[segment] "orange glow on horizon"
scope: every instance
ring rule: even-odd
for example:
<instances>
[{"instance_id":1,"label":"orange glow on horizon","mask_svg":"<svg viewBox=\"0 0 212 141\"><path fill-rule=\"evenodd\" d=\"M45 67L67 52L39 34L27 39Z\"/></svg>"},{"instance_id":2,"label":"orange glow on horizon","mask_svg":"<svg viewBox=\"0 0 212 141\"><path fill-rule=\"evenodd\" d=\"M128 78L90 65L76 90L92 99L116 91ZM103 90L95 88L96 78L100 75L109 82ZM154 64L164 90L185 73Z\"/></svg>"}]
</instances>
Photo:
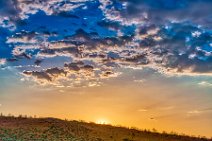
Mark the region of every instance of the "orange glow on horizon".
<instances>
[{"instance_id":1,"label":"orange glow on horizon","mask_svg":"<svg viewBox=\"0 0 212 141\"><path fill-rule=\"evenodd\" d=\"M98 119L94 122L97 124L110 124L110 121L104 118L99 118L101 119Z\"/></svg>"}]
</instances>

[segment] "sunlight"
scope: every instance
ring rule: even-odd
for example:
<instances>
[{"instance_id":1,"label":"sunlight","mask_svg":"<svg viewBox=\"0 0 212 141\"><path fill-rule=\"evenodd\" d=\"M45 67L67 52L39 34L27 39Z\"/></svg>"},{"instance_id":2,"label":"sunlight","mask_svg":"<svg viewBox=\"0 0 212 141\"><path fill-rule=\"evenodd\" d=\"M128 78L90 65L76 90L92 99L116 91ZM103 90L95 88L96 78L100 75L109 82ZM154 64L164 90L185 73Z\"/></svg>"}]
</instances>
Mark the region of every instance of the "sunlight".
<instances>
[{"instance_id":1,"label":"sunlight","mask_svg":"<svg viewBox=\"0 0 212 141\"><path fill-rule=\"evenodd\" d=\"M98 124L109 124L110 122L106 119L98 119L98 121L97 119L95 123Z\"/></svg>"}]
</instances>

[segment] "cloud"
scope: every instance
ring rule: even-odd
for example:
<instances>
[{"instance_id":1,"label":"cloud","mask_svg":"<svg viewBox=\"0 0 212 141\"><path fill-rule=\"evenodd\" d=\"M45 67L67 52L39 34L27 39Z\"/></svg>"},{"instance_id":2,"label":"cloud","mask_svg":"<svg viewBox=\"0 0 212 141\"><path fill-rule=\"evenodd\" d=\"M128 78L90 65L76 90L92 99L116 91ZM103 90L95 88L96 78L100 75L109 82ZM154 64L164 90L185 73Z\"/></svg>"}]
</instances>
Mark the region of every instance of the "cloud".
<instances>
[{"instance_id":1,"label":"cloud","mask_svg":"<svg viewBox=\"0 0 212 141\"><path fill-rule=\"evenodd\" d=\"M24 32L18 33L15 35L9 38L8 38L6 43L13 43L15 44L20 43L25 44L23 43L31 44L35 44L38 40L35 39L36 33L34 32L26 32L22 31Z\"/></svg>"},{"instance_id":2,"label":"cloud","mask_svg":"<svg viewBox=\"0 0 212 141\"><path fill-rule=\"evenodd\" d=\"M134 80L134 82L139 83L143 83L147 80L143 79L139 80L141 79L137 80Z\"/></svg>"},{"instance_id":3,"label":"cloud","mask_svg":"<svg viewBox=\"0 0 212 141\"><path fill-rule=\"evenodd\" d=\"M101 67L96 68L93 66L89 64L87 64L81 61L77 61L79 62L65 63L63 68L59 68L55 67L56 68L50 68L38 71L23 71L23 75L33 78L35 82L37 82L39 84L48 85L50 84L58 86L62 85L67 87L71 85L73 86L76 85L84 85L86 82L86 85L90 87L94 86L98 86L102 83L99 82L99 79L103 79L113 77L117 77L118 73L113 72L112 69L104 67L101 68Z\"/></svg>"},{"instance_id":4,"label":"cloud","mask_svg":"<svg viewBox=\"0 0 212 141\"><path fill-rule=\"evenodd\" d=\"M212 108L202 108L204 109L192 110L187 112L187 116L191 117L192 116L199 116L199 115L207 113L212 111Z\"/></svg>"},{"instance_id":5,"label":"cloud","mask_svg":"<svg viewBox=\"0 0 212 141\"><path fill-rule=\"evenodd\" d=\"M210 10L212 3L209 1L193 0L183 1L169 0L171 1L159 0L156 4L154 0L147 1L143 0L139 1L135 0L120 0L116 1L110 0L47 0L43 1L37 0L31 1L17 0L15 1L1 2L0 7L7 7L0 11L4 16L0 16L0 26L6 29L12 29L5 42L10 49L11 56L7 58L11 65L23 65L21 70L25 76L30 76L38 81L40 80L46 83L64 83L74 80L78 83L84 80L94 80L98 82L102 79L116 77L121 74L118 68L130 68L139 69L143 67L150 67L164 74L183 75L212 75L212 51L211 47L212 41L212 35L210 30L211 14ZM204 7L200 12L199 6ZM91 85L96 84L93 81ZM21 22L26 24L19 24Z\"/></svg>"},{"instance_id":6,"label":"cloud","mask_svg":"<svg viewBox=\"0 0 212 141\"><path fill-rule=\"evenodd\" d=\"M62 69L56 68L51 68L41 71L24 71L23 74L29 76L31 76L37 78L38 80L42 79L40 80L52 81L60 76L66 76L67 74L67 72Z\"/></svg>"},{"instance_id":7,"label":"cloud","mask_svg":"<svg viewBox=\"0 0 212 141\"><path fill-rule=\"evenodd\" d=\"M42 66L42 62L51 58L63 57L62 56L71 58L71 63L60 62L60 67L63 63L65 68L61 68L68 73L72 72L74 76L80 79L86 76L78 75L78 72L85 71L85 74L89 76L92 72L94 77L103 79L117 76L121 73L115 70L120 67L130 67L134 68L145 67L152 67L164 73L182 74L187 73L197 73L202 74L211 72L211 65L207 65L210 60L201 60L200 57L205 57L206 53L201 50L194 50L193 48L189 48L184 45L187 41L183 37L175 40L176 36L181 36L182 33L178 31L174 36L170 36L166 35L167 29L160 29L157 27L146 26L144 31L137 31L137 35L117 37L103 38L96 36L94 38L93 33L86 32L82 29L77 30L73 35L61 40L53 41L48 41L48 39L53 37L51 35L45 36L44 33L39 33L23 32L19 33L15 36L8 38L7 43L13 45L13 55L18 59L28 58L27 59L35 58L34 64L38 60L43 60L38 64ZM51 82L55 80L45 72L35 72L27 73L37 78L37 80L44 79ZM164 38L159 41L156 41L152 38L159 35L162 34ZM173 25L173 31L177 28L182 29L179 27L183 25ZM195 57L191 58L190 55L196 53ZM192 36L192 29L188 35ZM207 33L203 33L199 38ZM194 43L198 43L197 39ZM205 44L205 41L200 43ZM180 48L177 46L182 45ZM92 76L91 79L95 79Z\"/></svg>"},{"instance_id":8,"label":"cloud","mask_svg":"<svg viewBox=\"0 0 212 141\"><path fill-rule=\"evenodd\" d=\"M13 22L17 20L17 19L16 15L18 14L18 10L16 6L16 2L17 4L16 0L9 0L5 1L0 1L0 27L6 28L12 31L14 31L16 28L15 22Z\"/></svg>"},{"instance_id":9,"label":"cloud","mask_svg":"<svg viewBox=\"0 0 212 141\"><path fill-rule=\"evenodd\" d=\"M210 83L206 81L203 81L198 83L200 86L208 87L212 87L212 83Z\"/></svg>"},{"instance_id":10,"label":"cloud","mask_svg":"<svg viewBox=\"0 0 212 141\"><path fill-rule=\"evenodd\" d=\"M50 75L45 72L30 71L29 71L25 71L22 73L28 76L32 76L40 80L52 81L52 79Z\"/></svg>"},{"instance_id":11,"label":"cloud","mask_svg":"<svg viewBox=\"0 0 212 141\"><path fill-rule=\"evenodd\" d=\"M163 0L159 0L157 3L153 0L121 0L119 1L127 3L126 6L126 12L122 14L124 15L122 16L126 16L131 19L137 17L142 13L146 12L148 16L148 20L152 23L159 24L163 24L168 21L175 21L179 22L186 21L190 21L196 24L198 24L206 27L211 28L211 23L212 21L210 19L212 15L211 14L210 10L212 7L212 2L208 0L185 0L187 1L181 0L169 0L171 1Z\"/></svg>"},{"instance_id":12,"label":"cloud","mask_svg":"<svg viewBox=\"0 0 212 141\"><path fill-rule=\"evenodd\" d=\"M16 29L16 26L15 25L9 17L0 17L0 27L6 28L12 31Z\"/></svg>"},{"instance_id":13,"label":"cloud","mask_svg":"<svg viewBox=\"0 0 212 141\"><path fill-rule=\"evenodd\" d=\"M108 0L99 0L100 4L99 8L101 9L103 13L107 20L115 22L119 22L123 25L142 24L142 21L145 20L146 16L146 13L141 14L139 17L129 19L121 14L123 11L124 13L125 7L126 9L125 3L120 3L116 1Z\"/></svg>"},{"instance_id":14,"label":"cloud","mask_svg":"<svg viewBox=\"0 0 212 141\"><path fill-rule=\"evenodd\" d=\"M5 65L6 63L6 59L0 59L0 65Z\"/></svg>"},{"instance_id":15,"label":"cloud","mask_svg":"<svg viewBox=\"0 0 212 141\"><path fill-rule=\"evenodd\" d=\"M169 111L171 111L176 107L172 106L156 106L158 105L162 105L158 103L156 103L151 105L150 105L144 108L143 108L136 110L139 112L150 112L155 110L162 111L160 112L165 111L171 110Z\"/></svg>"},{"instance_id":16,"label":"cloud","mask_svg":"<svg viewBox=\"0 0 212 141\"><path fill-rule=\"evenodd\" d=\"M186 113L191 114L200 114L201 112L202 111L194 110L193 111L189 111Z\"/></svg>"},{"instance_id":17,"label":"cloud","mask_svg":"<svg viewBox=\"0 0 212 141\"><path fill-rule=\"evenodd\" d=\"M85 3L91 1L89 0L81 0L77 1L73 0L66 1L68 0L49 0L41 1L37 0L29 1L21 0L17 0L17 7L20 9L19 16L21 19L25 19L29 17L31 15L35 14L40 11L42 11L46 13L48 15L58 14L65 11L71 11L78 8L83 8L83 7Z\"/></svg>"}]
</instances>

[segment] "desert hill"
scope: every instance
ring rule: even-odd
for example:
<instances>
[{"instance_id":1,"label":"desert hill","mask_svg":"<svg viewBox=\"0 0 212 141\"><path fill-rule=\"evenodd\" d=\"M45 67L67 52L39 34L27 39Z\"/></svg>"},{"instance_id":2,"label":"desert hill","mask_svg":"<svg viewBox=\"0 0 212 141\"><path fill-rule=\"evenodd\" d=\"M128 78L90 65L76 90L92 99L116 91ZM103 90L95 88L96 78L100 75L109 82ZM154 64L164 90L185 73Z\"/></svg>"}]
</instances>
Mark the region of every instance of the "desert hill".
<instances>
[{"instance_id":1,"label":"desert hill","mask_svg":"<svg viewBox=\"0 0 212 141\"><path fill-rule=\"evenodd\" d=\"M159 133L147 131L142 131L134 129L130 129L122 127L117 127L109 125L101 125L93 123L88 123L80 121L71 121L63 120L52 118L34 118L14 117L10 117L0 116L0 141L212 141L211 139L202 138L198 137L193 137L182 135L162 133Z\"/></svg>"}]
</instances>

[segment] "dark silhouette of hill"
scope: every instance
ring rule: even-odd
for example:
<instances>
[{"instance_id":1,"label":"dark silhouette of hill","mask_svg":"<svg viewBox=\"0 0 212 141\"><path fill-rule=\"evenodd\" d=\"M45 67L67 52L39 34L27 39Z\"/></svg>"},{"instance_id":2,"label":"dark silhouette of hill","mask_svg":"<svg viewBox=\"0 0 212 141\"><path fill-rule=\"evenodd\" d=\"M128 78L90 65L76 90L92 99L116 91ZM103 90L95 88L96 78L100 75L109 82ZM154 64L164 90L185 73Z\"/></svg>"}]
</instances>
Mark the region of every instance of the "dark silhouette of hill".
<instances>
[{"instance_id":1,"label":"dark silhouette of hill","mask_svg":"<svg viewBox=\"0 0 212 141\"><path fill-rule=\"evenodd\" d=\"M121 127L117 127L109 125L101 125L93 123L88 123L80 121L71 121L63 120L52 118L35 118L19 117L15 117L9 116L11 117L0 116L0 141L212 141L212 139L208 139L199 137L192 137L184 135L171 134L165 133L159 133L147 131L145 130L143 131Z\"/></svg>"}]
</instances>

